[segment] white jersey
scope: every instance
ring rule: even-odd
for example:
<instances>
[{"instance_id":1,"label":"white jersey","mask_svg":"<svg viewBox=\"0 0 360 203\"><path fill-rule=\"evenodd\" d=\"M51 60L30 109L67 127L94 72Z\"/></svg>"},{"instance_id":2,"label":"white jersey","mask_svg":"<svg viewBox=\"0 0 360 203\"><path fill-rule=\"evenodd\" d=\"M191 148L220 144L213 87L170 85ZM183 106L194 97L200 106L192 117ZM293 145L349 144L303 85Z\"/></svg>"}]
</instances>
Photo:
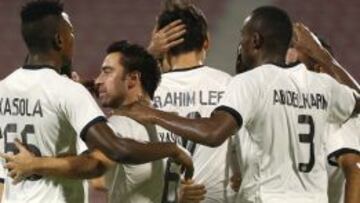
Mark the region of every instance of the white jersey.
<instances>
[{"instance_id":1,"label":"white jersey","mask_svg":"<svg viewBox=\"0 0 360 203\"><path fill-rule=\"evenodd\" d=\"M345 124L340 127L332 127L333 129L329 132L328 136L327 149L329 155L328 157L331 165L327 166L329 178L328 193L329 199L329 203L343 203L344 201L345 181L345 177L342 171L339 167L336 167L335 158L341 154L350 153L360 154L360 133L359 135L360 127L360 118L358 115L356 118L352 118L348 120Z\"/></svg>"},{"instance_id":2,"label":"white jersey","mask_svg":"<svg viewBox=\"0 0 360 203\"><path fill-rule=\"evenodd\" d=\"M108 202L111 203L160 203L161 201L163 188L165 165L163 160L158 160L153 162L138 165L118 164L106 174L105 178L108 191ZM120 136L142 141L153 142L159 142L159 140L155 126L150 125L148 126L144 126L133 120L127 117L117 116L113 116L109 118L109 122L113 130Z\"/></svg>"},{"instance_id":3,"label":"white jersey","mask_svg":"<svg viewBox=\"0 0 360 203\"><path fill-rule=\"evenodd\" d=\"M162 79L160 84L155 93L154 100L155 107L168 112L174 112L181 116L192 117L209 117L212 111L217 107L220 100L223 96L226 86L230 80L231 76L221 71L205 66L201 66L190 69L178 70L162 74ZM228 176L226 160L227 154L227 141L217 148L213 148L198 144L193 145L174 134L161 128L158 131L162 142L176 142L188 148L193 157L195 171L193 177L196 183L201 183L205 185L207 191L204 202L206 203L219 202L226 202L227 195L232 192L227 190L228 186ZM170 181L166 179L165 181Z\"/></svg>"},{"instance_id":4,"label":"white jersey","mask_svg":"<svg viewBox=\"0 0 360 203\"><path fill-rule=\"evenodd\" d=\"M335 123L343 123L351 114L355 105L355 99L352 90L345 86L341 85L327 75L308 71L304 65L301 64L293 68L285 69L272 65L264 65L253 70L234 77L228 86L224 97L218 110L228 111L237 120L238 124L246 129L255 145L253 150L250 175L239 196L239 202L276 203L288 202L297 203L327 203L327 175L325 167L325 148L326 136L324 136L325 127L328 122Z\"/></svg>"},{"instance_id":5,"label":"white jersey","mask_svg":"<svg viewBox=\"0 0 360 203\"><path fill-rule=\"evenodd\" d=\"M3 80L0 84L0 125L2 132L4 144L2 152L8 153L15 152L14 139L19 138L36 156L47 156L52 157L64 154L77 154L77 149L79 136L86 133L87 129L91 123L105 119L104 115L88 91L81 85L72 81L68 78L60 75L53 70L48 68L30 69L19 68ZM5 176L5 189L2 201L8 203L22 203L26 202L37 203L76 203L87 202L86 189L83 185L83 181L62 178L34 176L14 186L10 177Z\"/></svg>"}]
</instances>

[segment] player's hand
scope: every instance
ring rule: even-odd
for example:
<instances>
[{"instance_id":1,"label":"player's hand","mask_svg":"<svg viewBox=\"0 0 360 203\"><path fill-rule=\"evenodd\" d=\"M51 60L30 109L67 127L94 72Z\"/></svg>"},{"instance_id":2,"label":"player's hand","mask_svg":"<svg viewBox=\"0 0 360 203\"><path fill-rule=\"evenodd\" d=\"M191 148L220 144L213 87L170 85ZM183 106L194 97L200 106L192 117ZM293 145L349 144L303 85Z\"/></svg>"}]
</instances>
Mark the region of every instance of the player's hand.
<instances>
[{"instance_id":1,"label":"player's hand","mask_svg":"<svg viewBox=\"0 0 360 203\"><path fill-rule=\"evenodd\" d=\"M146 101L139 101L126 105L112 111L111 114L115 115L126 116L131 118L144 125L148 124L152 124L154 109L151 107L149 105Z\"/></svg>"},{"instance_id":2,"label":"player's hand","mask_svg":"<svg viewBox=\"0 0 360 203\"><path fill-rule=\"evenodd\" d=\"M175 21L166 26L160 30L158 30L157 24L154 28L152 32L150 43L147 49L154 57L159 58L171 48L183 42L184 40L185 39L181 38L185 33L186 32L185 25L181 23L183 22L180 20L175 20Z\"/></svg>"},{"instance_id":3,"label":"player's hand","mask_svg":"<svg viewBox=\"0 0 360 203\"><path fill-rule=\"evenodd\" d=\"M205 199L206 190L204 185L202 184L197 184L192 180L182 180L181 183L179 194L179 202L182 203L198 203L203 200Z\"/></svg>"},{"instance_id":4,"label":"player's hand","mask_svg":"<svg viewBox=\"0 0 360 203\"><path fill-rule=\"evenodd\" d=\"M318 62L322 62L331 60L331 56L328 52L321 44L318 38L310 31L308 27L301 23L295 23L293 27L294 34L293 37L292 42L294 47L300 52L314 59L314 60Z\"/></svg>"},{"instance_id":5,"label":"player's hand","mask_svg":"<svg viewBox=\"0 0 360 203\"><path fill-rule=\"evenodd\" d=\"M230 187L234 190L232 191L238 192L240 188L242 180L241 175L240 173L236 173L232 175L230 179Z\"/></svg>"},{"instance_id":6,"label":"player's hand","mask_svg":"<svg viewBox=\"0 0 360 203\"><path fill-rule=\"evenodd\" d=\"M194 172L194 168L191 156L189 152L185 149L182 147L178 145L176 145L177 149L175 155L172 157L171 157L176 163L181 164L182 168L182 171L186 171L185 172L184 176L185 180L190 180L192 177Z\"/></svg>"},{"instance_id":7,"label":"player's hand","mask_svg":"<svg viewBox=\"0 0 360 203\"><path fill-rule=\"evenodd\" d=\"M16 155L6 154L1 153L0 156L5 159L7 163L5 164L4 168L8 169L9 171L9 176L14 179L13 180L13 184L16 184L33 174L32 169L33 160L37 158L29 151L26 148L19 140L15 139L15 144L16 148L20 151Z\"/></svg>"}]
</instances>

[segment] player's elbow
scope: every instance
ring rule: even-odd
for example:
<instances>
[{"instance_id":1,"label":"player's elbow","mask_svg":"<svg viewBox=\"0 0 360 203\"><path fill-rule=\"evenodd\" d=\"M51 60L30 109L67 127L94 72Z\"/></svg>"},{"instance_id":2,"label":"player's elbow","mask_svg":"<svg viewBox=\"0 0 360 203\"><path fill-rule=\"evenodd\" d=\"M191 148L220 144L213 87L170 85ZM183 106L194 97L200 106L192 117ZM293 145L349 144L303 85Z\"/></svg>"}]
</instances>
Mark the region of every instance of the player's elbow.
<instances>
[{"instance_id":1,"label":"player's elbow","mask_svg":"<svg viewBox=\"0 0 360 203\"><path fill-rule=\"evenodd\" d=\"M225 140L221 138L223 137L221 136L216 133L209 133L209 136L208 134L206 141L205 139L206 143L205 144L210 147L217 147L221 145Z\"/></svg>"},{"instance_id":2,"label":"player's elbow","mask_svg":"<svg viewBox=\"0 0 360 203\"><path fill-rule=\"evenodd\" d=\"M347 180L355 180L360 181L360 166L359 168L360 160L360 155L358 154L352 153L354 154L347 154L343 155L338 158L338 161L342 169Z\"/></svg>"}]
</instances>

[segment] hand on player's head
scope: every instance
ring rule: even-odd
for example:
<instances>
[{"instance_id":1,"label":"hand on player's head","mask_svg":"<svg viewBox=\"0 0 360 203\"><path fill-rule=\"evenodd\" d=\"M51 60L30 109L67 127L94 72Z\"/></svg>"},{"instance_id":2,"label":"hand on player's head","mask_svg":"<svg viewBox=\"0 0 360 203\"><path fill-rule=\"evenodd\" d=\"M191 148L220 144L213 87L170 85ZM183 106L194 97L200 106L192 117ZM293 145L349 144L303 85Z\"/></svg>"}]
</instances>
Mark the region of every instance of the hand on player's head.
<instances>
[{"instance_id":1,"label":"hand on player's head","mask_svg":"<svg viewBox=\"0 0 360 203\"><path fill-rule=\"evenodd\" d=\"M206 189L204 185L202 184L196 183L192 180L182 180L181 183L181 187L179 193L179 202L182 203L187 203L191 202L192 203L196 203L200 202L205 199Z\"/></svg>"},{"instance_id":2,"label":"hand on player's head","mask_svg":"<svg viewBox=\"0 0 360 203\"><path fill-rule=\"evenodd\" d=\"M9 174L8 174L12 179L13 177L13 184L16 184L20 182L31 175L32 175L32 161L34 157L34 155L17 139L15 139L15 144L16 148L20 151L16 155L10 154L6 154L0 153L0 156L5 159L7 163L5 164L4 168L8 169L9 170Z\"/></svg>"},{"instance_id":3,"label":"hand on player's head","mask_svg":"<svg viewBox=\"0 0 360 203\"><path fill-rule=\"evenodd\" d=\"M322 46L318 38L310 31L308 27L301 23L295 23L293 27L294 35L293 33L292 43L295 48L299 51L310 56L312 56L314 52L318 51Z\"/></svg>"},{"instance_id":4,"label":"hand on player's head","mask_svg":"<svg viewBox=\"0 0 360 203\"><path fill-rule=\"evenodd\" d=\"M183 22L180 20L175 20L175 21L166 26L160 30L158 30L157 24L154 28L152 32L151 39L150 43L148 47L148 51L154 56L157 58L161 58L162 55L166 53L169 49L183 42L185 40L181 37L185 34L186 30L185 25L181 23Z\"/></svg>"}]
</instances>

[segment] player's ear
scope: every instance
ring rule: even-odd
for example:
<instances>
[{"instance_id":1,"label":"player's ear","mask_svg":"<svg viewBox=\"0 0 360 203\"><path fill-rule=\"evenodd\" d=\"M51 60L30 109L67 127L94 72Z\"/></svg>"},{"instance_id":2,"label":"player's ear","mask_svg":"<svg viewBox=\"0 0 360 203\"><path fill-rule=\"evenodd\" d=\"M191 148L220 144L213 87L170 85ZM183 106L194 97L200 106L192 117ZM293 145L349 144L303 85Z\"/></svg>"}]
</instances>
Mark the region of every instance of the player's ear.
<instances>
[{"instance_id":1,"label":"player's ear","mask_svg":"<svg viewBox=\"0 0 360 203\"><path fill-rule=\"evenodd\" d=\"M208 50L210 46L210 36L209 31L206 36L206 38L203 45L203 49L206 51L208 51Z\"/></svg>"},{"instance_id":2,"label":"player's ear","mask_svg":"<svg viewBox=\"0 0 360 203\"><path fill-rule=\"evenodd\" d=\"M59 33L56 33L54 37L52 42L54 50L59 51L61 50L63 45L61 37Z\"/></svg>"},{"instance_id":3,"label":"player's ear","mask_svg":"<svg viewBox=\"0 0 360 203\"><path fill-rule=\"evenodd\" d=\"M252 36L251 41L253 48L258 49L263 45L264 41L262 36L257 32L255 32Z\"/></svg>"},{"instance_id":4,"label":"player's ear","mask_svg":"<svg viewBox=\"0 0 360 203\"><path fill-rule=\"evenodd\" d=\"M137 71L133 71L133 72L127 74L128 83L127 84L128 88L130 89L141 83L140 78L141 80L141 73Z\"/></svg>"}]
</instances>

